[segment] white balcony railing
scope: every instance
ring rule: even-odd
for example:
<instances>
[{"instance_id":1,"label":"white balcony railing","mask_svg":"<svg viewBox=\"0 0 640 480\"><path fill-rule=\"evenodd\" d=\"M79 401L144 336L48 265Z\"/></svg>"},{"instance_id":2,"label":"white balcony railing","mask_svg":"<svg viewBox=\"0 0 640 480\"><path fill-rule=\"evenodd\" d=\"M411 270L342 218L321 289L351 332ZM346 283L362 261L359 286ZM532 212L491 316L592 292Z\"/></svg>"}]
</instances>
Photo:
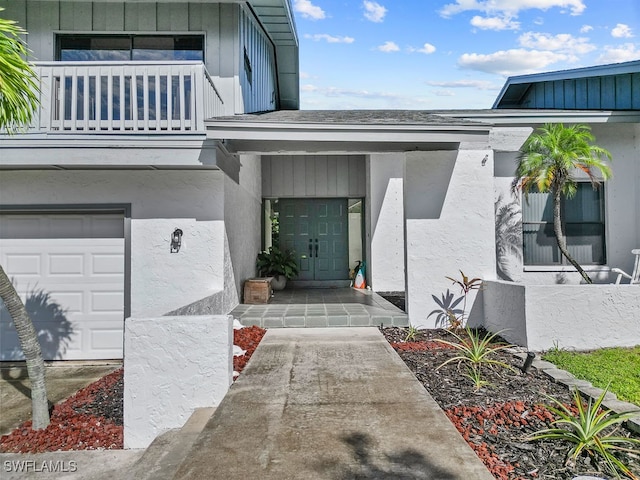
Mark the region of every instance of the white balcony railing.
<instances>
[{"instance_id":1,"label":"white balcony railing","mask_svg":"<svg viewBox=\"0 0 640 480\"><path fill-rule=\"evenodd\" d=\"M36 64L36 71L40 78L41 94L41 106L29 131L79 133L97 133L204 132L204 119L225 114L224 103L210 76L201 62L126 62L49 62Z\"/></svg>"}]
</instances>

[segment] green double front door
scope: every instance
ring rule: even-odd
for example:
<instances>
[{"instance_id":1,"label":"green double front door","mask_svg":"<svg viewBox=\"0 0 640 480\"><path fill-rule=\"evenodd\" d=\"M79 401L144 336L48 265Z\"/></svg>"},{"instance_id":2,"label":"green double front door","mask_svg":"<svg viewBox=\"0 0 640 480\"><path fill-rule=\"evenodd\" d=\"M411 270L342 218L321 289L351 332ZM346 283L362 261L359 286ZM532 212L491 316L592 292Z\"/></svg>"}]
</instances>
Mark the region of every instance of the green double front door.
<instances>
[{"instance_id":1,"label":"green double front door","mask_svg":"<svg viewBox=\"0 0 640 480\"><path fill-rule=\"evenodd\" d=\"M348 278L349 269L348 260L348 210L347 199L279 199L280 248L294 250L298 259L299 269L299 274L296 280L308 281L343 280Z\"/></svg>"}]
</instances>

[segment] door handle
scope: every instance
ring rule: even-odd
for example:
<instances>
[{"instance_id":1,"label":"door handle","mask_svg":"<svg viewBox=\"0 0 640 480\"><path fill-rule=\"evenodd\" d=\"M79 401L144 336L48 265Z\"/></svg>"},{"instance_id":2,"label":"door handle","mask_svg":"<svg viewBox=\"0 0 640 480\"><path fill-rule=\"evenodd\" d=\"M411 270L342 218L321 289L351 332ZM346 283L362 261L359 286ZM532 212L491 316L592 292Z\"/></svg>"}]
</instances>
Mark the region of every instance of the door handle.
<instances>
[{"instance_id":1,"label":"door handle","mask_svg":"<svg viewBox=\"0 0 640 480\"><path fill-rule=\"evenodd\" d=\"M315 239L315 256L317 259L318 255L318 239Z\"/></svg>"},{"instance_id":2,"label":"door handle","mask_svg":"<svg viewBox=\"0 0 640 480\"><path fill-rule=\"evenodd\" d=\"M313 248L312 244L313 240L311 239L309 239L309 245L308 243L309 253L309 257L312 258L313 256Z\"/></svg>"}]
</instances>

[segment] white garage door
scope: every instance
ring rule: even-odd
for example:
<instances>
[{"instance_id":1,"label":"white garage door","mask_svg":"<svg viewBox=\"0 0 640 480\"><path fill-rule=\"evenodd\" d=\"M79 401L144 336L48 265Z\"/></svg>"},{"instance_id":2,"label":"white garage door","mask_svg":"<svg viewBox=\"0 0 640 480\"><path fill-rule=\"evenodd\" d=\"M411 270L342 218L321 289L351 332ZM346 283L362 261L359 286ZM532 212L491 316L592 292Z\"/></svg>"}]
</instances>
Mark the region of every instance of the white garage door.
<instances>
[{"instance_id":1,"label":"white garage door","mask_svg":"<svg viewBox=\"0 0 640 480\"><path fill-rule=\"evenodd\" d=\"M45 359L78 360L123 358L124 288L124 220L122 214L114 213L78 214L0 214L0 262L23 300L38 333ZM6 309L0 309L0 360L15 360L23 358L15 330Z\"/></svg>"}]
</instances>

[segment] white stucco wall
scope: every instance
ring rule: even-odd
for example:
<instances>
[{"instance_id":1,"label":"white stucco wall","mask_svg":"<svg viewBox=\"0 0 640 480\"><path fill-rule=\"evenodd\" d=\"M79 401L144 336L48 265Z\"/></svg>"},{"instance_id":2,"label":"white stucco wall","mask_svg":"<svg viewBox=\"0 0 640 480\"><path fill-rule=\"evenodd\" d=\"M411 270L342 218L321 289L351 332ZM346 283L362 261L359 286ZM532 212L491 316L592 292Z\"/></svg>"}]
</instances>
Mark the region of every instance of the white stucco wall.
<instances>
[{"instance_id":1,"label":"white stucco wall","mask_svg":"<svg viewBox=\"0 0 640 480\"><path fill-rule=\"evenodd\" d=\"M0 176L0 205L33 205L37 208L54 205L84 208L88 205L129 204L131 210L130 233L130 314L135 317L160 315L224 290L224 251L225 247L223 173L219 171L4 171ZM177 226L185 232L179 253L170 253L170 235Z\"/></svg>"},{"instance_id":2,"label":"white stucco wall","mask_svg":"<svg viewBox=\"0 0 640 480\"><path fill-rule=\"evenodd\" d=\"M463 149L459 151L407 153L405 183L406 236L407 260L407 301L410 324L430 328L436 327L435 316L427 318L428 314L437 307L431 296L439 297L449 288L457 297L460 292L445 276L459 278L461 269L467 276L491 279L495 277L494 224L493 197L493 153L479 145L474 149ZM477 292L471 292L468 299L468 309L471 313L470 321L476 321L482 318L482 304L475 301Z\"/></svg>"},{"instance_id":3,"label":"white stucco wall","mask_svg":"<svg viewBox=\"0 0 640 480\"><path fill-rule=\"evenodd\" d=\"M611 267L618 267L631 271L633 264L631 249L640 247L640 167L640 124L593 124L592 131L596 138L596 144L610 151L613 158L612 164L613 178L605 183L605 236L607 263L603 266L583 266L595 283L610 283L615 279L609 272ZM512 254L503 262L509 270L511 280L529 284L580 284L582 279L572 266L523 266L521 255L522 245L520 240L520 254ZM502 204L515 201L510 191L516 164L516 153L496 153L495 174L495 202L500 200ZM521 221L521 215L517 215L513 221Z\"/></svg>"},{"instance_id":4,"label":"white stucco wall","mask_svg":"<svg viewBox=\"0 0 640 480\"><path fill-rule=\"evenodd\" d=\"M368 180L367 185L367 211L370 217L369 223L371 248L369 266L369 280L373 290L384 292L391 291L405 291L404 219L404 198L403 194L404 184L404 172L405 154L379 154L370 156L367 165Z\"/></svg>"},{"instance_id":5,"label":"white stucco wall","mask_svg":"<svg viewBox=\"0 0 640 480\"><path fill-rule=\"evenodd\" d=\"M147 448L155 437L167 430L181 427L196 408L218 406L233 381L233 339L232 316L209 316L141 318L128 318L125 324L124 401L124 448Z\"/></svg>"},{"instance_id":6,"label":"white stucco wall","mask_svg":"<svg viewBox=\"0 0 640 480\"><path fill-rule=\"evenodd\" d=\"M640 290L637 286L621 285L526 285L500 281L487 281L483 290L485 319L484 324L491 331L503 331L502 336L508 341L535 351L545 350L556 347L568 349L585 350L618 346L634 346L640 344Z\"/></svg>"},{"instance_id":7,"label":"white stucco wall","mask_svg":"<svg viewBox=\"0 0 640 480\"><path fill-rule=\"evenodd\" d=\"M241 155L241 167L239 184L225 176L224 191L225 239L225 304L229 311L238 304L242 297L242 289L245 280L256 276L256 257L261 248L261 230L262 198L261 161L259 156L253 155Z\"/></svg>"}]
</instances>

